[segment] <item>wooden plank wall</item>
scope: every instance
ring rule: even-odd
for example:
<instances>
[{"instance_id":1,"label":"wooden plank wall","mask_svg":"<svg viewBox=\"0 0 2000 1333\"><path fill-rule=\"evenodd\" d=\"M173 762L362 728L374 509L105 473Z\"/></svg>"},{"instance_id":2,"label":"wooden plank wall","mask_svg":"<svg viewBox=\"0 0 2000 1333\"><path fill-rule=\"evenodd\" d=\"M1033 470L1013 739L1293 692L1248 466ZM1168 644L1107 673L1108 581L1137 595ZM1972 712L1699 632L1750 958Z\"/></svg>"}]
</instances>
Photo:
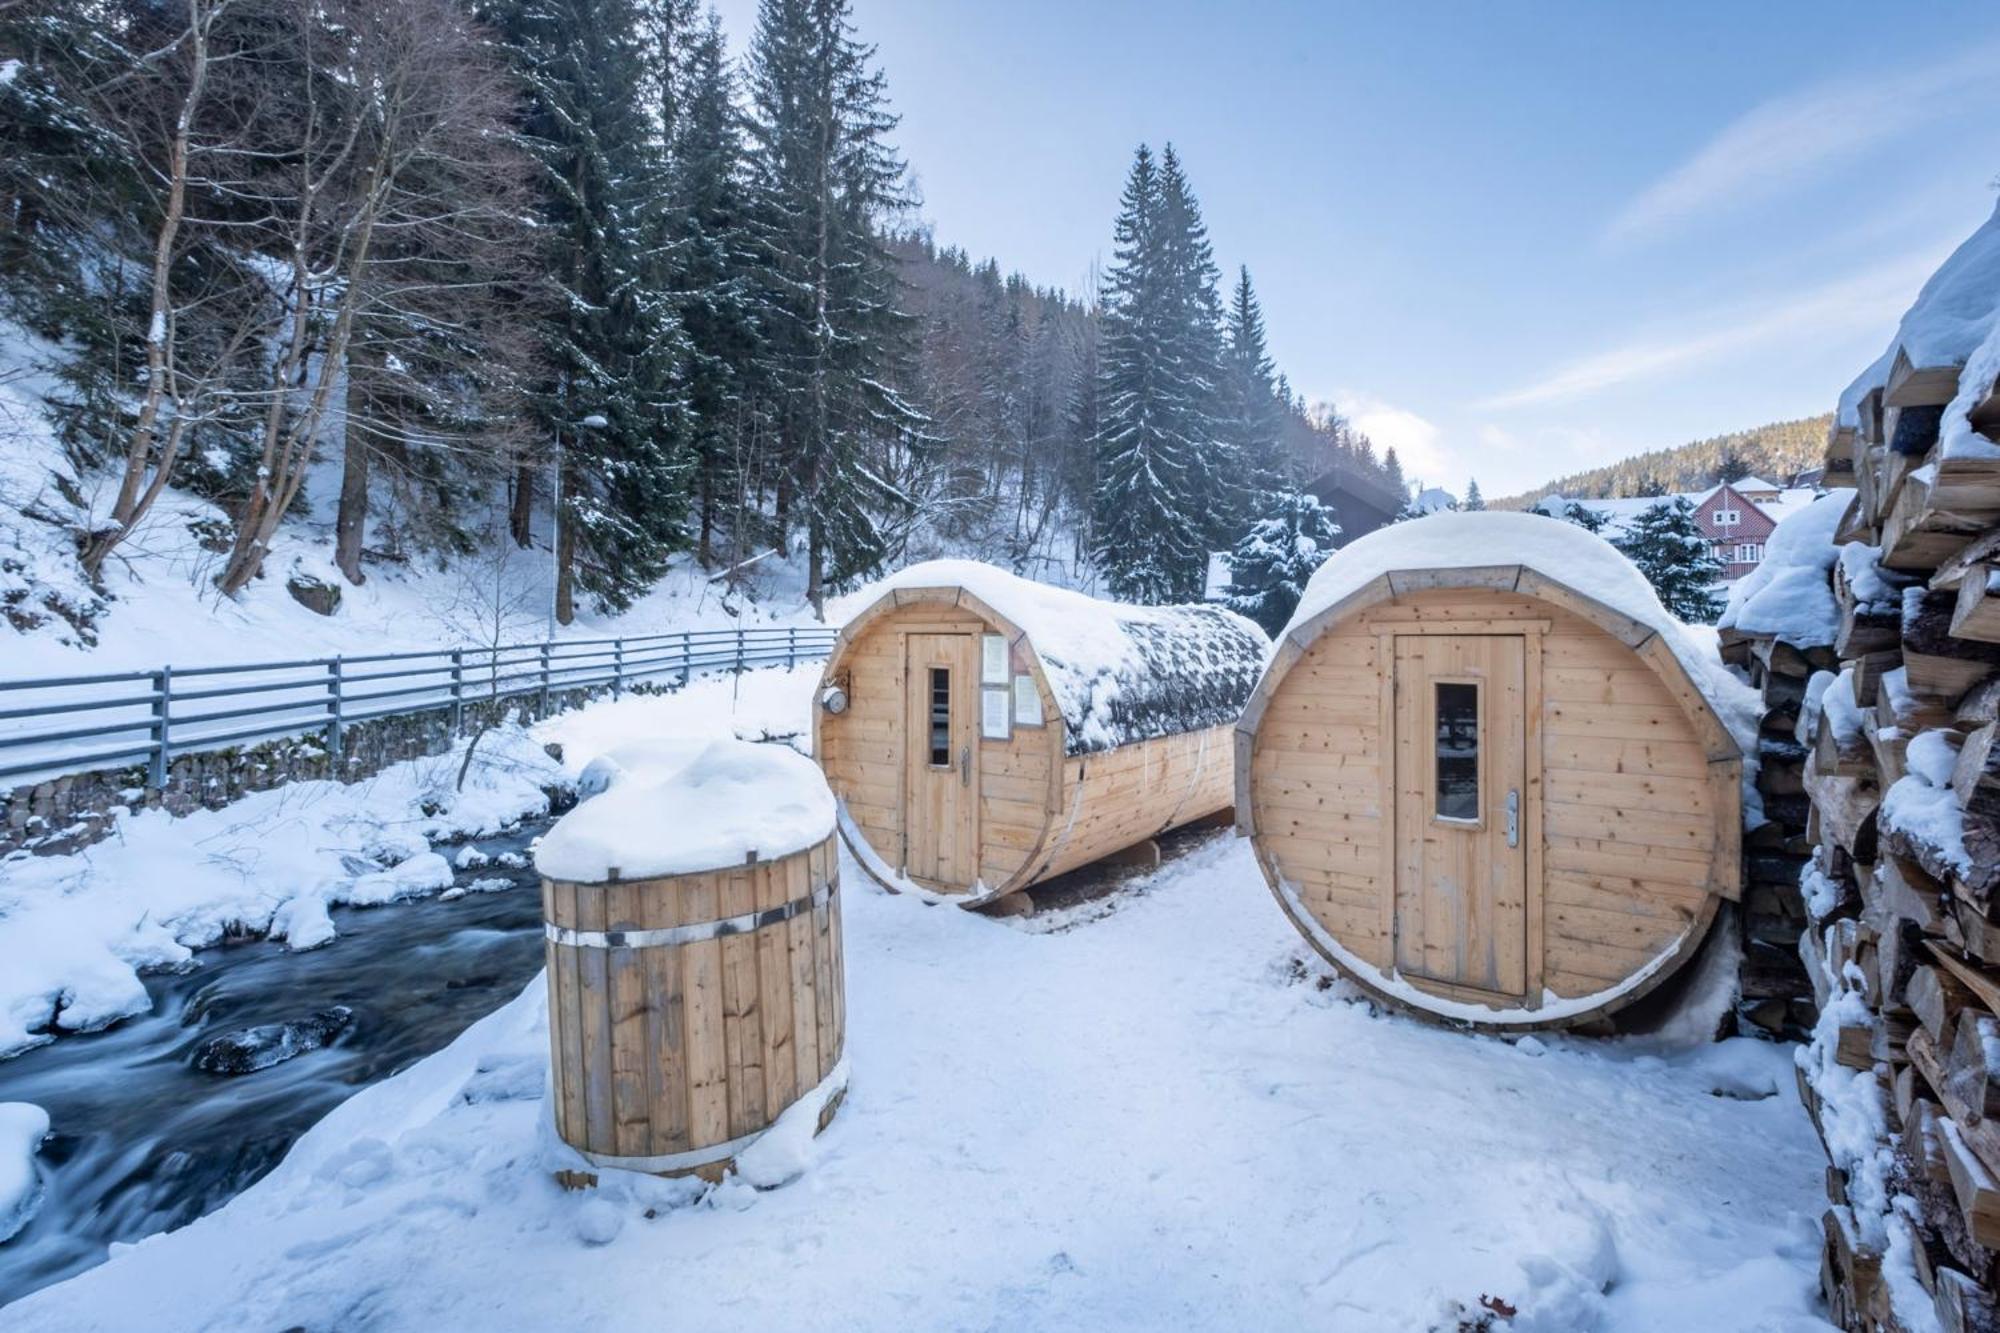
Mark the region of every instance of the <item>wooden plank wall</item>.
<instances>
[{"instance_id":1,"label":"wooden plank wall","mask_svg":"<svg viewBox=\"0 0 2000 1333\"><path fill-rule=\"evenodd\" d=\"M546 944L556 1122L564 1141L586 1151L632 1158L690 1152L759 1131L831 1073L843 1050L845 1018L840 907L837 891L825 905L773 926L678 947L600 948ZM544 915L550 923L586 931L640 930L706 922L781 906L838 880L835 840L831 837L810 849L780 860L715 872L595 886L543 880Z\"/></svg>"},{"instance_id":2,"label":"wooden plank wall","mask_svg":"<svg viewBox=\"0 0 2000 1333\"><path fill-rule=\"evenodd\" d=\"M1529 979L1529 992L1574 996L1600 991L1630 975L1709 918L1710 863L1722 821L1738 813L1720 810L1701 738L1669 688L1631 649L1574 613L1514 593L1472 589L1415 592L1362 613L1322 635L1280 684L1259 726L1251 757L1251 792L1258 840L1322 925L1351 951L1386 973L1392 961L1393 893L1382 770L1391 734L1379 637L1414 615L1441 627L1454 622L1505 633L1508 621L1541 621L1541 707L1530 716L1530 745L1540 731L1544 873L1529 891L1542 893L1543 976Z\"/></svg>"},{"instance_id":3,"label":"wooden plank wall","mask_svg":"<svg viewBox=\"0 0 2000 1333\"><path fill-rule=\"evenodd\" d=\"M1228 807L1233 799L1232 728L1227 724L1202 731L1166 736L1091 755L1066 758L1063 767L1063 809L1051 833L1046 853L1035 873L1036 882L1073 869Z\"/></svg>"},{"instance_id":4,"label":"wooden plank wall","mask_svg":"<svg viewBox=\"0 0 2000 1333\"><path fill-rule=\"evenodd\" d=\"M1043 726L1014 728L1009 740L980 740L980 824L979 879L991 893L1018 888L1070 870L1229 806L1233 795L1230 727L1164 737L1087 756L1063 757L1062 721L1045 693ZM818 718L820 761L829 783L877 854L894 868L903 864L905 808L901 780L905 727L905 635L958 628L973 634L1000 630L970 609L922 601L874 617L828 671L844 677L851 704L844 714ZM1031 644L1014 644L1012 672L1033 673Z\"/></svg>"}]
</instances>

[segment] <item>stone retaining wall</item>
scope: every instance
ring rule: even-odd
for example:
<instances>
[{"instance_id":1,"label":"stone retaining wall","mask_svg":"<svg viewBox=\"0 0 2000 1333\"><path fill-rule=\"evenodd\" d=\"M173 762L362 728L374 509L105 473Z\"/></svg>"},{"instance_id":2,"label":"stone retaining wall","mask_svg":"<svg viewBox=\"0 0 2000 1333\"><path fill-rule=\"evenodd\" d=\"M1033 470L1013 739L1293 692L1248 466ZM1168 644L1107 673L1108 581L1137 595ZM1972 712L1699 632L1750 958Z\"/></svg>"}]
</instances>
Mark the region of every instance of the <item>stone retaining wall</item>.
<instances>
[{"instance_id":1,"label":"stone retaining wall","mask_svg":"<svg viewBox=\"0 0 2000 1333\"><path fill-rule=\"evenodd\" d=\"M107 837L121 809L163 809L178 816L199 809L220 809L249 793L272 789L291 782L333 779L350 783L367 778L400 761L445 753L456 738L449 706L346 724L341 755L336 762L322 732L177 756L171 763L164 789L148 788L146 764L70 774L0 792L0 857L23 850L42 855L65 854L93 844ZM469 734L514 712L530 721L580 705L608 691L608 685L552 691L545 704L539 689L465 703L458 734ZM666 692L679 686L627 685L629 693Z\"/></svg>"}]
</instances>

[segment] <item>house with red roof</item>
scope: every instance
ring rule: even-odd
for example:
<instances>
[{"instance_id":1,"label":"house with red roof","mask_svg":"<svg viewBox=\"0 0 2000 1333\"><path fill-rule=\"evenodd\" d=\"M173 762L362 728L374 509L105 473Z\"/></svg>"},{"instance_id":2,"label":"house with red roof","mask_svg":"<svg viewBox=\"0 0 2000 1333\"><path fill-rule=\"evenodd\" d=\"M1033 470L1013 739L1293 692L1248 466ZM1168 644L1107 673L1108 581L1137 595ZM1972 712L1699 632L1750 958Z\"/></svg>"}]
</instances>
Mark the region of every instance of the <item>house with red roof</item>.
<instances>
[{"instance_id":1,"label":"house with red roof","mask_svg":"<svg viewBox=\"0 0 2000 1333\"><path fill-rule=\"evenodd\" d=\"M1790 511L1809 503L1821 493L1812 487L1783 487L1753 476L1694 492L1677 493L1692 504L1697 525L1710 542L1713 555L1725 566L1721 582L1732 582L1753 570L1764 558L1766 542L1779 521ZM1607 518L1601 535L1615 540L1640 513L1670 496L1567 500L1553 494L1536 503L1545 512L1560 513L1563 506L1574 503L1602 513Z\"/></svg>"}]
</instances>

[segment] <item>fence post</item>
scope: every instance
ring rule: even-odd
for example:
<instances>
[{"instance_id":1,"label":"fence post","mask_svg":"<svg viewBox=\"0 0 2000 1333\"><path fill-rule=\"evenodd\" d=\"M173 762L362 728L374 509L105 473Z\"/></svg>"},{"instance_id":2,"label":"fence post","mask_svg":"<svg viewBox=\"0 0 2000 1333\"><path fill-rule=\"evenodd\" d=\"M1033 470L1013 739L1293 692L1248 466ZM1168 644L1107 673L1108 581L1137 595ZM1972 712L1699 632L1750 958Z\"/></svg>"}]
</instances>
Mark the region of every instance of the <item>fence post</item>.
<instances>
[{"instance_id":1,"label":"fence post","mask_svg":"<svg viewBox=\"0 0 2000 1333\"><path fill-rule=\"evenodd\" d=\"M343 701L342 696L343 674L342 658L337 654L327 663L328 673L327 687L329 720L327 726L327 740L330 758L335 768L328 776L336 776L343 751Z\"/></svg>"},{"instance_id":2,"label":"fence post","mask_svg":"<svg viewBox=\"0 0 2000 1333\"><path fill-rule=\"evenodd\" d=\"M551 643L546 640L540 645L540 716L545 718L550 715L550 661Z\"/></svg>"},{"instance_id":3,"label":"fence post","mask_svg":"<svg viewBox=\"0 0 2000 1333\"><path fill-rule=\"evenodd\" d=\"M152 706L153 753L151 757L149 777L150 785L157 791L164 792L167 780L170 741L171 666L167 665L153 673L154 698Z\"/></svg>"},{"instance_id":4,"label":"fence post","mask_svg":"<svg viewBox=\"0 0 2000 1333\"><path fill-rule=\"evenodd\" d=\"M684 631L680 635L682 641L681 646L682 659L681 664L680 683L684 686L688 683L691 677L691 651L689 633Z\"/></svg>"},{"instance_id":5,"label":"fence post","mask_svg":"<svg viewBox=\"0 0 2000 1333\"><path fill-rule=\"evenodd\" d=\"M788 668L795 668L797 664L797 634L796 627L788 627L787 652L787 662Z\"/></svg>"},{"instance_id":6,"label":"fence post","mask_svg":"<svg viewBox=\"0 0 2000 1333\"><path fill-rule=\"evenodd\" d=\"M612 685L614 701L621 696L622 688L623 660L623 638L614 638L614 675Z\"/></svg>"},{"instance_id":7,"label":"fence post","mask_svg":"<svg viewBox=\"0 0 2000 1333\"><path fill-rule=\"evenodd\" d=\"M450 653L451 663L452 700L451 719L452 734L455 738L463 732L463 650L455 647Z\"/></svg>"},{"instance_id":8,"label":"fence post","mask_svg":"<svg viewBox=\"0 0 2000 1333\"><path fill-rule=\"evenodd\" d=\"M735 629L735 656L734 673L741 674L745 668L746 631L740 626Z\"/></svg>"}]
</instances>

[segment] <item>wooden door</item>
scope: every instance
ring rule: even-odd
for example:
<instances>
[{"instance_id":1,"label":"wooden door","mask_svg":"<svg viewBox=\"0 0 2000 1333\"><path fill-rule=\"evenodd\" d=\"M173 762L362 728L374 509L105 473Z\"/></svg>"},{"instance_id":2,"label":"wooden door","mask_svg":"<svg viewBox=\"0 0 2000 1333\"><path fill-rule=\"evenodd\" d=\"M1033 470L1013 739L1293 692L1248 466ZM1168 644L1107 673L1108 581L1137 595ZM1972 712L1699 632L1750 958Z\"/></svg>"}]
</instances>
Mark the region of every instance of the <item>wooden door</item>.
<instances>
[{"instance_id":1,"label":"wooden door","mask_svg":"<svg viewBox=\"0 0 2000 1333\"><path fill-rule=\"evenodd\" d=\"M1421 634L1395 637L1396 829L1395 956L1399 972L1450 987L1523 999L1527 986L1526 773L1526 646L1520 635Z\"/></svg>"},{"instance_id":2,"label":"wooden door","mask_svg":"<svg viewBox=\"0 0 2000 1333\"><path fill-rule=\"evenodd\" d=\"M905 819L905 874L920 883L955 890L971 887L978 875L978 637L972 634L913 633L906 636Z\"/></svg>"}]
</instances>

